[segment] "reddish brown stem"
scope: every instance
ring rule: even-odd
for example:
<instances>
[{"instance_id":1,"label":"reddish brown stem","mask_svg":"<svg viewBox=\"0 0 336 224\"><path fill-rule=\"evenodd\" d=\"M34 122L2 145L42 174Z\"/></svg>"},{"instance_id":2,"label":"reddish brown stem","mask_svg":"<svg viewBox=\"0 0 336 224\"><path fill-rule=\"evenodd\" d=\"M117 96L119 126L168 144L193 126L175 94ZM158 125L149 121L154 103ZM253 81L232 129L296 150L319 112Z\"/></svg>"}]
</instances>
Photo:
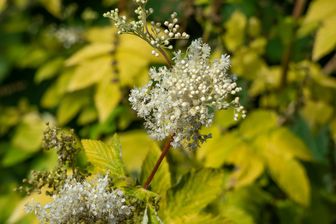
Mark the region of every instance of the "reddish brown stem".
<instances>
[{"instance_id":1,"label":"reddish brown stem","mask_svg":"<svg viewBox=\"0 0 336 224\"><path fill-rule=\"evenodd\" d=\"M161 163L165 157L169 150L171 146L171 142L173 141L173 136L170 136L167 140L163 148L162 152L153 169L151 173L145 182L144 187L144 189L148 189L148 188L156 173Z\"/></svg>"}]
</instances>

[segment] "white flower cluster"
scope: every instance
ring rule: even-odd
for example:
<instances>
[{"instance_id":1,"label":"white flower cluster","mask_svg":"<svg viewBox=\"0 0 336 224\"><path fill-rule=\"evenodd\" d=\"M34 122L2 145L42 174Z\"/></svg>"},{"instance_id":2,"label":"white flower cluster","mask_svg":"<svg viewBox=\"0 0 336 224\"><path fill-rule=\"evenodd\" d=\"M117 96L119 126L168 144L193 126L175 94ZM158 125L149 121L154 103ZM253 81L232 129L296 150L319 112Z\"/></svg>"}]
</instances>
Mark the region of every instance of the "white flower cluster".
<instances>
[{"instance_id":1,"label":"white flower cluster","mask_svg":"<svg viewBox=\"0 0 336 224\"><path fill-rule=\"evenodd\" d=\"M145 119L145 126L150 134L154 139L161 140L169 136L174 136L172 147L184 147L195 149L211 135L202 135L199 131L202 126L208 126L212 123L215 111L228 108L233 107L235 111L235 120L240 115L245 118L245 112L243 107L239 103L239 97L235 96L241 89L227 72L230 65L229 56L223 54L219 60L214 60L212 64L209 61L210 51L210 47L199 39L192 42L184 57L180 52L175 53L174 62L175 65L170 69L166 67L160 67L159 69L151 68L150 72L151 80L145 87L132 89L129 99L134 110L136 110L139 116Z\"/></svg>"},{"instance_id":2,"label":"white flower cluster","mask_svg":"<svg viewBox=\"0 0 336 224\"><path fill-rule=\"evenodd\" d=\"M150 27L148 27L147 20L148 16L154 12L153 8L145 9L146 0L137 0L135 1L138 5L134 12L137 16L138 20L128 22L126 16L119 16L119 10L115 9L103 14L104 17L110 18L118 29L118 34L128 33L129 34L133 34L138 36L146 41L155 48L163 48L172 49L173 47L170 43L171 40L176 39L188 39L189 35L184 32L180 32L178 31L180 27L178 23L177 13L175 12L171 14L171 21L165 21L163 24L166 28L162 30L162 23L151 21L150 23ZM159 53L154 50L152 52L155 56L159 56Z\"/></svg>"},{"instance_id":3,"label":"white flower cluster","mask_svg":"<svg viewBox=\"0 0 336 224\"><path fill-rule=\"evenodd\" d=\"M108 176L97 178L90 182L85 181L82 183L72 179L67 181L63 188L59 193L53 197L53 201L43 206L37 203L27 205L27 212L34 212L42 223L58 224L71 223L94 223L98 222L103 223L109 223L113 224L122 223L132 214L133 207L126 205L126 200L122 191L120 190L114 190L108 191Z\"/></svg>"}]
</instances>

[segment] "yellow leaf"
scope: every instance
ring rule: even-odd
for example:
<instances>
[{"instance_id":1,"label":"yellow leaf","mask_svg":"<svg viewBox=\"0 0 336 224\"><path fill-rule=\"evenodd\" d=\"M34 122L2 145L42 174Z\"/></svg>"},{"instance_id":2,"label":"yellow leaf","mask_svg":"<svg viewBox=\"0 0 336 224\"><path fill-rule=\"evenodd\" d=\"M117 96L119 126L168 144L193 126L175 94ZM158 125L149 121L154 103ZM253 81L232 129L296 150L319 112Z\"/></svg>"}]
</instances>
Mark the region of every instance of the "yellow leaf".
<instances>
[{"instance_id":1,"label":"yellow leaf","mask_svg":"<svg viewBox=\"0 0 336 224\"><path fill-rule=\"evenodd\" d=\"M146 132L138 130L134 130L136 131L130 131L123 133L120 134L120 140L121 144L123 147L123 160L125 163L126 168L131 172L138 171L139 173L143 160L145 159L146 155L154 142L155 141L151 140Z\"/></svg>"},{"instance_id":2,"label":"yellow leaf","mask_svg":"<svg viewBox=\"0 0 336 224\"><path fill-rule=\"evenodd\" d=\"M237 146L232 151L225 160L228 163L234 164L236 168L230 177L230 186L241 187L248 185L252 183L263 173L264 169L264 162L262 158L251 148L251 145L247 145L246 143L242 143Z\"/></svg>"},{"instance_id":3,"label":"yellow leaf","mask_svg":"<svg viewBox=\"0 0 336 224\"><path fill-rule=\"evenodd\" d=\"M121 159L121 146L119 140L116 135L113 138L113 145L109 145L101 141L93 140L82 140L82 144L86 155L88 160L93 164L96 171L104 173L109 172L111 176L116 178L125 177L125 171L123 163Z\"/></svg>"},{"instance_id":4,"label":"yellow leaf","mask_svg":"<svg viewBox=\"0 0 336 224\"><path fill-rule=\"evenodd\" d=\"M24 116L21 123L17 126L15 133L11 140L11 143L16 147L28 152L34 152L40 149L41 144L42 142L43 132L45 128L45 123L37 113L33 112Z\"/></svg>"},{"instance_id":5,"label":"yellow leaf","mask_svg":"<svg viewBox=\"0 0 336 224\"><path fill-rule=\"evenodd\" d=\"M61 16L62 4L61 0L40 0L43 5L47 10L50 13L54 16L60 18Z\"/></svg>"},{"instance_id":6,"label":"yellow leaf","mask_svg":"<svg viewBox=\"0 0 336 224\"><path fill-rule=\"evenodd\" d=\"M98 85L94 96L95 105L97 109L99 117L100 122L104 122L109 116L114 109L118 104L120 101L122 97L121 91L119 86L118 83L114 83L111 79L102 79Z\"/></svg>"},{"instance_id":7,"label":"yellow leaf","mask_svg":"<svg viewBox=\"0 0 336 224\"><path fill-rule=\"evenodd\" d=\"M247 138L252 138L265 132L267 132L272 129L278 126L278 119L276 113L272 112L273 111L261 110L256 110L249 114L248 114L247 118L243 121L239 128L239 130L240 134Z\"/></svg>"},{"instance_id":8,"label":"yellow leaf","mask_svg":"<svg viewBox=\"0 0 336 224\"><path fill-rule=\"evenodd\" d=\"M324 19L334 15L336 14L336 6L334 0L314 0L309 6L309 7L308 11L304 20L304 24L315 22L318 22Z\"/></svg>"},{"instance_id":9,"label":"yellow leaf","mask_svg":"<svg viewBox=\"0 0 336 224\"><path fill-rule=\"evenodd\" d=\"M84 34L85 38L90 42L95 43L103 43L110 44L114 42L115 38L115 37L119 38L119 36L116 36L116 29L112 26L108 26L106 27L94 27L87 30Z\"/></svg>"},{"instance_id":10,"label":"yellow leaf","mask_svg":"<svg viewBox=\"0 0 336 224\"><path fill-rule=\"evenodd\" d=\"M316 37L316 39L314 43L313 52L313 60L318 60L336 48L336 31L335 27L336 21L336 15L335 15L324 21L324 22L317 32ZM336 4L331 4L334 5ZM335 12L336 14L336 9Z\"/></svg>"},{"instance_id":11,"label":"yellow leaf","mask_svg":"<svg viewBox=\"0 0 336 224\"><path fill-rule=\"evenodd\" d=\"M88 63L86 62L90 59L91 60L99 56L103 56L111 52L114 47L111 43L94 43L84 47L78 51L68 59L67 59L65 63L67 66L71 66L83 63Z\"/></svg>"},{"instance_id":12,"label":"yellow leaf","mask_svg":"<svg viewBox=\"0 0 336 224\"><path fill-rule=\"evenodd\" d=\"M286 148L282 148L283 145L278 145L281 141L285 142L287 139L276 139L279 141L275 142L273 141L272 134L269 135L265 134L266 135L260 136L256 139L256 144L259 151L265 159L272 178L278 185L292 200L305 206L309 205L310 197L310 186L308 178L304 169L300 163L294 159L293 153L286 151ZM289 142L287 146L290 144Z\"/></svg>"},{"instance_id":13,"label":"yellow leaf","mask_svg":"<svg viewBox=\"0 0 336 224\"><path fill-rule=\"evenodd\" d=\"M39 83L44 80L52 78L53 76L57 74L57 73L63 66L64 59L62 58L56 58L46 63L37 70L35 77L35 82Z\"/></svg>"},{"instance_id":14,"label":"yellow leaf","mask_svg":"<svg viewBox=\"0 0 336 224\"><path fill-rule=\"evenodd\" d=\"M225 23L226 32L223 38L227 48L231 51L235 51L236 49L242 45L245 37L245 31L247 20L244 14L239 11L235 11L231 16L229 20Z\"/></svg>"},{"instance_id":15,"label":"yellow leaf","mask_svg":"<svg viewBox=\"0 0 336 224\"><path fill-rule=\"evenodd\" d=\"M165 198L166 196L167 191L171 186L171 180L168 162L165 158L161 164L151 183L150 187L152 192L158 193L161 197ZM140 179L142 184L144 184L146 180L149 176L157 160L159 159L161 152L160 148L155 144L151 144L151 146L144 161L142 165L141 173L141 177Z\"/></svg>"},{"instance_id":16,"label":"yellow leaf","mask_svg":"<svg viewBox=\"0 0 336 224\"><path fill-rule=\"evenodd\" d=\"M68 87L68 91L73 91L85 88L90 86L100 81L105 77L103 76L108 76L112 73L111 64L112 61L111 56L104 56L83 62L76 67L73 76L70 81Z\"/></svg>"}]
</instances>

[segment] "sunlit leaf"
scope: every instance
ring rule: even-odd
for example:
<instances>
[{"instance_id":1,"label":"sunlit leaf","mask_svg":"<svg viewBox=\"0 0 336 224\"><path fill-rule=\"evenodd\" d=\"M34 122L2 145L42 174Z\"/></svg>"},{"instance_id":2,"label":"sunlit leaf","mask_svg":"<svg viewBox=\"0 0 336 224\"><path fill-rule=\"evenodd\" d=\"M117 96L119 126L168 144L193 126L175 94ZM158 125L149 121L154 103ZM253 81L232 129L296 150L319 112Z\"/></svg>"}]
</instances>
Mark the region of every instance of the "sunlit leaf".
<instances>
[{"instance_id":1,"label":"sunlit leaf","mask_svg":"<svg viewBox=\"0 0 336 224\"><path fill-rule=\"evenodd\" d=\"M58 71L62 68L64 60L63 58L56 58L46 63L37 70L35 77L35 82L39 83L44 80L49 79L56 75Z\"/></svg>"},{"instance_id":2,"label":"sunlit leaf","mask_svg":"<svg viewBox=\"0 0 336 224\"><path fill-rule=\"evenodd\" d=\"M119 83L115 83L108 79L102 79L98 85L94 96L95 105L97 109L100 121L103 122L108 118L111 113L118 104L122 97L120 88L118 84Z\"/></svg>"},{"instance_id":3,"label":"sunlit leaf","mask_svg":"<svg viewBox=\"0 0 336 224\"><path fill-rule=\"evenodd\" d=\"M103 79L104 76L109 76L112 72L111 67L111 63L112 61L111 56L107 55L83 62L76 67L73 76L70 81L68 87L68 91L74 91L82 89L90 86L98 82Z\"/></svg>"},{"instance_id":4,"label":"sunlit leaf","mask_svg":"<svg viewBox=\"0 0 336 224\"><path fill-rule=\"evenodd\" d=\"M41 143L42 143L43 131L45 127L45 123L37 113L33 112L24 116L21 122L17 128L11 142L13 146L28 152L34 152L40 149Z\"/></svg>"},{"instance_id":5,"label":"sunlit leaf","mask_svg":"<svg viewBox=\"0 0 336 224\"><path fill-rule=\"evenodd\" d=\"M130 131L123 133L120 134L120 141L123 148L123 156L122 158L125 163L125 165L129 171L140 171L143 162L149 150L152 146L150 145L154 144L153 140L150 139L147 133L141 130L136 130L134 131Z\"/></svg>"},{"instance_id":6,"label":"sunlit leaf","mask_svg":"<svg viewBox=\"0 0 336 224\"><path fill-rule=\"evenodd\" d=\"M103 173L109 171L111 176L118 178L125 177L125 171L123 163L121 159L121 146L118 137L115 135L113 138L113 144L109 145L101 141L93 140L82 140L82 144L89 162L91 162L94 166L95 170Z\"/></svg>"},{"instance_id":7,"label":"sunlit leaf","mask_svg":"<svg viewBox=\"0 0 336 224\"><path fill-rule=\"evenodd\" d=\"M247 116L247 117L242 123L239 129L239 131L244 137L248 138L252 138L263 133L268 131L274 128L278 125L278 119L276 113L272 112L273 111L261 110L255 110Z\"/></svg>"},{"instance_id":8,"label":"sunlit leaf","mask_svg":"<svg viewBox=\"0 0 336 224\"><path fill-rule=\"evenodd\" d=\"M166 211L169 220L173 220L182 216L192 215L199 212L203 209L210 203L218 197L222 191L224 177L223 173L217 170L209 169L203 169L196 172L189 173L182 178L179 183L168 192L168 203Z\"/></svg>"},{"instance_id":9,"label":"sunlit leaf","mask_svg":"<svg viewBox=\"0 0 336 224\"><path fill-rule=\"evenodd\" d=\"M336 48L336 31L335 27L336 21L336 17L334 13L334 16L333 16L329 18L322 24L321 28L317 31L316 38L313 49L313 60L318 60ZM336 12L336 6L335 8L335 14ZM332 4L330 5L336 5L334 4L330 3Z\"/></svg>"},{"instance_id":10,"label":"sunlit leaf","mask_svg":"<svg viewBox=\"0 0 336 224\"><path fill-rule=\"evenodd\" d=\"M222 219L218 216L210 215L212 214L200 213L193 213L195 214L187 215L181 215L180 217L176 217L174 220L170 220L169 223L174 224L202 224L206 223L217 224L227 224L223 218Z\"/></svg>"},{"instance_id":11,"label":"sunlit leaf","mask_svg":"<svg viewBox=\"0 0 336 224\"><path fill-rule=\"evenodd\" d=\"M255 223L252 217L246 212L240 208L235 206L226 206L222 209L223 211L224 220L223 223L226 224L253 224Z\"/></svg>"},{"instance_id":12,"label":"sunlit leaf","mask_svg":"<svg viewBox=\"0 0 336 224\"><path fill-rule=\"evenodd\" d=\"M97 57L106 55L107 54L115 47L110 43L94 43L84 47L78 51L68 59L67 59L65 63L67 66L78 65L76 64L86 63L89 59L91 60Z\"/></svg>"},{"instance_id":13,"label":"sunlit leaf","mask_svg":"<svg viewBox=\"0 0 336 224\"><path fill-rule=\"evenodd\" d=\"M41 2L48 11L50 13L54 16L57 17L61 17L62 5L62 4L61 0L40 0Z\"/></svg>"},{"instance_id":14,"label":"sunlit leaf","mask_svg":"<svg viewBox=\"0 0 336 224\"><path fill-rule=\"evenodd\" d=\"M336 5L335 5L333 0L313 0L309 6L309 7L308 11L304 20L304 23L307 23L318 22L322 20L331 16L335 15L336 11Z\"/></svg>"},{"instance_id":15,"label":"sunlit leaf","mask_svg":"<svg viewBox=\"0 0 336 224\"><path fill-rule=\"evenodd\" d=\"M247 21L247 20L244 14L239 11L235 11L231 16L231 17L225 24L226 31L224 37L224 41L227 47L230 51L235 51L239 45L240 46L241 46L244 40L245 36L245 29Z\"/></svg>"},{"instance_id":16,"label":"sunlit leaf","mask_svg":"<svg viewBox=\"0 0 336 224\"><path fill-rule=\"evenodd\" d=\"M111 26L106 26L108 27L94 27L87 30L84 34L85 38L90 42L97 43L103 43L110 44L114 42L115 38L119 38L119 35L116 34L116 30L115 27Z\"/></svg>"}]
</instances>

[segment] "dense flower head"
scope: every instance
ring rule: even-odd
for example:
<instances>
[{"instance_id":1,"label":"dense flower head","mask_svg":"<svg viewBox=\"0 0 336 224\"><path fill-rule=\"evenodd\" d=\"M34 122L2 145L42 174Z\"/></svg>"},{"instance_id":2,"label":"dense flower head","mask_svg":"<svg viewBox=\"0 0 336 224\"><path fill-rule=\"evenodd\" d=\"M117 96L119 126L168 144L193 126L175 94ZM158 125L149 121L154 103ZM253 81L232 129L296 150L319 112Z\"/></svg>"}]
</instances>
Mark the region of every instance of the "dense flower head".
<instances>
[{"instance_id":1,"label":"dense flower head","mask_svg":"<svg viewBox=\"0 0 336 224\"><path fill-rule=\"evenodd\" d=\"M171 146L178 147L185 147L193 149L197 148L199 144L205 141L211 135L203 135L199 132L202 126L208 126L212 123L215 110L227 109L233 107L235 111L235 120L240 115L245 118L245 112L243 108L239 103L239 98L235 95L242 90L237 85L235 81L228 73L230 62L228 55L222 55L220 59L215 60L211 63L209 59L210 55L210 47L199 39L192 42L185 56L179 52L175 52L174 65L172 68L163 67L150 69L150 74L151 80L147 85L142 88L132 89L129 99L134 110L136 110L139 116L145 119L145 126L150 134L154 139L161 140L169 136L175 136Z\"/></svg>"},{"instance_id":2,"label":"dense flower head","mask_svg":"<svg viewBox=\"0 0 336 224\"><path fill-rule=\"evenodd\" d=\"M59 194L53 196L53 201L43 206L37 203L28 205L27 208L28 212L34 212L42 223L60 224L67 223L109 223L113 224L122 223L130 217L133 207L126 204L126 200L122 191L117 189L115 190L108 190L108 175L97 178L90 182L87 181L79 182L74 179L68 179Z\"/></svg>"}]
</instances>

